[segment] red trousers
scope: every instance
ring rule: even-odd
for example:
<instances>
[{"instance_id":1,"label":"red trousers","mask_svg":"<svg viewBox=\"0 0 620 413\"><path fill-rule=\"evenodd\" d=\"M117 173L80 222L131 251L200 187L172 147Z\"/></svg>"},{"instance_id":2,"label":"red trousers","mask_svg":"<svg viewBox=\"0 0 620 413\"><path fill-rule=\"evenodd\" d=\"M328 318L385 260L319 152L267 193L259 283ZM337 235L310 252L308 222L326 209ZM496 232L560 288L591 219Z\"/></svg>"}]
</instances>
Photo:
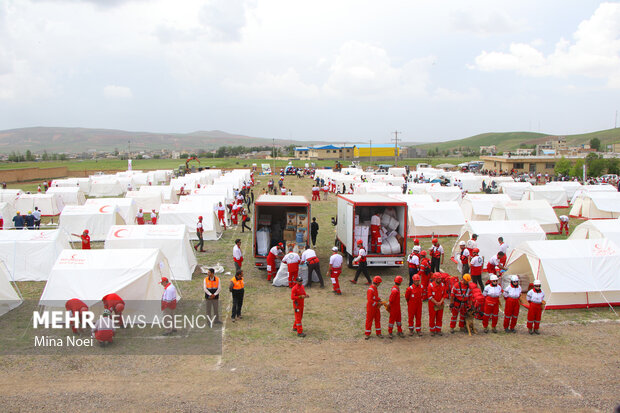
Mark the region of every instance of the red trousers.
<instances>
[{"instance_id":1,"label":"red trousers","mask_svg":"<svg viewBox=\"0 0 620 413\"><path fill-rule=\"evenodd\" d=\"M298 265L294 267L291 264L288 269L288 277L289 287L292 288L298 276Z\"/></svg>"},{"instance_id":2,"label":"red trousers","mask_svg":"<svg viewBox=\"0 0 620 413\"><path fill-rule=\"evenodd\" d=\"M427 299L428 297L428 287L430 280L430 275L424 272L417 273L421 275L421 283L423 287L423 299Z\"/></svg>"},{"instance_id":3,"label":"red trousers","mask_svg":"<svg viewBox=\"0 0 620 413\"><path fill-rule=\"evenodd\" d=\"M540 324L542 312L542 304L530 302L529 305L529 309L527 317L527 328L530 329L538 330Z\"/></svg>"},{"instance_id":4,"label":"red trousers","mask_svg":"<svg viewBox=\"0 0 620 413\"><path fill-rule=\"evenodd\" d=\"M341 293L339 282L339 277L341 273L341 268L332 268L332 270L330 274L331 281L333 286L333 290L337 293Z\"/></svg>"},{"instance_id":5,"label":"red trousers","mask_svg":"<svg viewBox=\"0 0 620 413\"><path fill-rule=\"evenodd\" d=\"M237 211L233 211L231 215L231 220L233 225L237 225L238 223L238 213Z\"/></svg>"},{"instance_id":6,"label":"red trousers","mask_svg":"<svg viewBox=\"0 0 620 413\"><path fill-rule=\"evenodd\" d=\"M561 234L563 229L565 228L566 232L566 235L570 234L569 233L569 224L568 222L564 222L560 221L560 226L559 233Z\"/></svg>"},{"instance_id":7,"label":"red trousers","mask_svg":"<svg viewBox=\"0 0 620 413\"><path fill-rule=\"evenodd\" d=\"M380 308L377 306L373 306L367 303L367 310L365 328L365 335L368 336L371 334L371 330L374 319L375 326L375 330L377 335L381 335L381 319Z\"/></svg>"},{"instance_id":8,"label":"red trousers","mask_svg":"<svg viewBox=\"0 0 620 413\"><path fill-rule=\"evenodd\" d=\"M443 307L439 310L434 309L435 304L430 301L428 302L429 316L429 327L431 332L441 332L442 327Z\"/></svg>"},{"instance_id":9,"label":"red trousers","mask_svg":"<svg viewBox=\"0 0 620 413\"><path fill-rule=\"evenodd\" d=\"M465 328L465 316L467 309L466 304L461 304L459 307L455 306L451 309L451 313L450 328L452 329L456 327L457 320L458 318L458 324L460 328Z\"/></svg>"},{"instance_id":10,"label":"red trousers","mask_svg":"<svg viewBox=\"0 0 620 413\"><path fill-rule=\"evenodd\" d=\"M319 193L315 192L312 192L312 201L315 201L320 200L320 196Z\"/></svg>"},{"instance_id":11,"label":"red trousers","mask_svg":"<svg viewBox=\"0 0 620 413\"><path fill-rule=\"evenodd\" d=\"M505 310L504 308L505 315L503 325L505 329L514 329L517 323L520 308L520 304L518 299L514 298L506 298L505 303Z\"/></svg>"},{"instance_id":12,"label":"red trousers","mask_svg":"<svg viewBox=\"0 0 620 413\"><path fill-rule=\"evenodd\" d=\"M402 333L401 310L400 306L391 306L390 309L390 313L388 325L388 332L392 334L394 324L396 324L398 333Z\"/></svg>"},{"instance_id":13,"label":"red trousers","mask_svg":"<svg viewBox=\"0 0 620 413\"><path fill-rule=\"evenodd\" d=\"M225 211L219 211L218 209L218 219L221 225L226 229L226 222L225 215Z\"/></svg>"},{"instance_id":14,"label":"red trousers","mask_svg":"<svg viewBox=\"0 0 620 413\"><path fill-rule=\"evenodd\" d=\"M485 301L483 315L483 327L488 328L489 318L491 318L492 322L492 327L495 328L498 322L499 302L499 297L490 297L485 297Z\"/></svg>"},{"instance_id":15,"label":"red trousers","mask_svg":"<svg viewBox=\"0 0 620 413\"><path fill-rule=\"evenodd\" d=\"M415 320L415 331L420 333L421 329L421 324L422 304L422 300L411 299L408 303L408 326L410 331L413 331L414 327L414 318Z\"/></svg>"},{"instance_id":16,"label":"red trousers","mask_svg":"<svg viewBox=\"0 0 620 413\"><path fill-rule=\"evenodd\" d=\"M136 220L138 225L144 225L145 221L144 223L144 218L142 217L137 217Z\"/></svg>"},{"instance_id":17,"label":"red trousers","mask_svg":"<svg viewBox=\"0 0 620 413\"><path fill-rule=\"evenodd\" d=\"M274 254L269 253L266 260L267 262L267 280L270 281L272 280L276 273L276 257L272 255ZM290 270L289 272L289 285L290 283Z\"/></svg>"},{"instance_id":18,"label":"red trousers","mask_svg":"<svg viewBox=\"0 0 620 413\"><path fill-rule=\"evenodd\" d=\"M303 333L302 321L304 309L304 301L301 301L299 304L294 301L293 300L294 312L294 322L293 329L297 331L299 333L297 334Z\"/></svg>"}]
</instances>

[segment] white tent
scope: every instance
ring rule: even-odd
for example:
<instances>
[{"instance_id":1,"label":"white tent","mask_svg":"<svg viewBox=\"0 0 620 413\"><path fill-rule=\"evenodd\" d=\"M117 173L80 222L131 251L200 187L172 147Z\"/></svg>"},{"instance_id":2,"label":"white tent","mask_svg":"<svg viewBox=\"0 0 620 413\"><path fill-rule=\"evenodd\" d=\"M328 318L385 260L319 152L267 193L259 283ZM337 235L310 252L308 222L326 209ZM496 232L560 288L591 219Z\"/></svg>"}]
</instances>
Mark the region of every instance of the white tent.
<instances>
[{"instance_id":1,"label":"white tent","mask_svg":"<svg viewBox=\"0 0 620 413\"><path fill-rule=\"evenodd\" d=\"M161 314L160 303L164 289L159 283L162 277L170 278L170 269L164 254L157 249L98 249L96 250L65 250L61 252L52 269L39 303L46 308L64 307L65 302L70 299L77 298L81 300L91 308L96 305L101 306L101 298L111 293L117 293L126 303L123 315L143 314L149 316Z\"/></svg>"},{"instance_id":2,"label":"white tent","mask_svg":"<svg viewBox=\"0 0 620 413\"><path fill-rule=\"evenodd\" d=\"M204 231L203 236L203 240L216 240L221 237L222 231L216 214L212 206L209 208L193 203L187 202L182 204L162 204L159 213L158 224L165 225L177 225L181 224L185 225L190 239L197 240L196 229L196 225L199 216L203 216L203 227Z\"/></svg>"},{"instance_id":3,"label":"white tent","mask_svg":"<svg viewBox=\"0 0 620 413\"><path fill-rule=\"evenodd\" d=\"M582 188L582 184L577 181L552 181L547 183L548 186L557 186L562 188L566 191L567 199L572 200L574 195L578 190Z\"/></svg>"},{"instance_id":4,"label":"white tent","mask_svg":"<svg viewBox=\"0 0 620 413\"><path fill-rule=\"evenodd\" d=\"M159 248L167 259L171 270L172 277L177 280L191 280L197 261L192 249L186 229L184 225L131 225L129 226L115 226L111 227L107 235L104 248L109 249L150 248Z\"/></svg>"},{"instance_id":5,"label":"white tent","mask_svg":"<svg viewBox=\"0 0 620 413\"><path fill-rule=\"evenodd\" d=\"M0 316L17 307L24 301L22 299L13 287L10 281L10 275L8 270L5 264L0 260Z\"/></svg>"},{"instance_id":6,"label":"white tent","mask_svg":"<svg viewBox=\"0 0 620 413\"><path fill-rule=\"evenodd\" d=\"M402 194L402 187L389 185L382 183L378 183L358 183L354 185L356 195L357 194Z\"/></svg>"},{"instance_id":7,"label":"white tent","mask_svg":"<svg viewBox=\"0 0 620 413\"><path fill-rule=\"evenodd\" d=\"M430 203L434 202L432 197L427 194L404 194L389 194L388 197L396 199L410 203Z\"/></svg>"},{"instance_id":8,"label":"white tent","mask_svg":"<svg viewBox=\"0 0 620 413\"><path fill-rule=\"evenodd\" d=\"M164 203L178 203L178 197L177 192L173 189L171 185L155 185L151 186L147 185L140 188L140 192L151 193L161 193L162 197Z\"/></svg>"},{"instance_id":9,"label":"white tent","mask_svg":"<svg viewBox=\"0 0 620 413\"><path fill-rule=\"evenodd\" d=\"M488 220L492 209L495 205L509 202L511 201L509 196L505 194L467 194L463 199L461 206L464 216L467 221L479 221Z\"/></svg>"},{"instance_id":10,"label":"white tent","mask_svg":"<svg viewBox=\"0 0 620 413\"><path fill-rule=\"evenodd\" d=\"M67 178L65 179L57 179L52 181L51 186L52 188L61 187L77 187L86 194L89 194L90 190L90 178Z\"/></svg>"},{"instance_id":11,"label":"white tent","mask_svg":"<svg viewBox=\"0 0 620 413\"><path fill-rule=\"evenodd\" d=\"M617 245L620 245L620 219L614 220L589 220L582 223L575 227L568 239L597 239L606 238L612 241Z\"/></svg>"},{"instance_id":12,"label":"white tent","mask_svg":"<svg viewBox=\"0 0 620 413\"><path fill-rule=\"evenodd\" d=\"M480 251L479 255L483 257L487 261L499 251L499 246L498 237L502 236L507 247L507 256L509 257L512 250L520 244L527 241L546 240L546 234L539 224L535 221L469 221L463 227L460 235L454 245L452 252L453 257L460 249L458 243L462 241L468 242L472 234L478 234L477 247Z\"/></svg>"},{"instance_id":13,"label":"white tent","mask_svg":"<svg viewBox=\"0 0 620 413\"><path fill-rule=\"evenodd\" d=\"M617 192L617 188L611 185L607 184L602 184L600 185L583 185L577 190L575 192L571 199L571 204L574 204L578 197L586 195L590 193L609 192Z\"/></svg>"},{"instance_id":14,"label":"white tent","mask_svg":"<svg viewBox=\"0 0 620 413\"><path fill-rule=\"evenodd\" d=\"M95 176L91 177L90 188L88 195L92 197L113 197L122 195L126 191L126 187L127 186L123 187L117 178L113 176L112 177L108 176L100 177Z\"/></svg>"},{"instance_id":15,"label":"white tent","mask_svg":"<svg viewBox=\"0 0 620 413\"><path fill-rule=\"evenodd\" d=\"M16 199L24 192L20 189L0 189L0 202L6 202L14 206Z\"/></svg>"},{"instance_id":16,"label":"white tent","mask_svg":"<svg viewBox=\"0 0 620 413\"><path fill-rule=\"evenodd\" d=\"M45 194L55 194L61 198L65 206L68 205L83 205L86 201L85 194L79 187L75 186L76 187L49 187Z\"/></svg>"},{"instance_id":17,"label":"white tent","mask_svg":"<svg viewBox=\"0 0 620 413\"><path fill-rule=\"evenodd\" d=\"M15 215L16 215L16 211L12 204L7 202L0 202L0 215L3 220L3 229L7 229L14 228L14 224L12 220Z\"/></svg>"},{"instance_id":18,"label":"white tent","mask_svg":"<svg viewBox=\"0 0 620 413\"><path fill-rule=\"evenodd\" d=\"M163 201L163 194L159 192L133 191L128 191L125 195L126 198L132 198L136 202L136 206L138 209L142 208L144 212L149 212L153 209L157 211L159 210Z\"/></svg>"},{"instance_id":19,"label":"white tent","mask_svg":"<svg viewBox=\"0 0 620 413\"><path fill-rule=\"evenodd\" d=\"M442 236L456 236L460 233L461 227L466 223L462 212L457 202L449 201L447 202L428 202L418 203L416 202L408 203L408 214L409 216L407 234L411 237Z\"/></svg>"},{"instance_id":20,"label":"white tent","mask_svg":"<svg viewBox=\"0 0 620 413\"><path fill-rule=\"evenodd\" d=\"M118 207L114 205L107 205L101 206L89 204L90 205L74 205L65 207L59 219L59 229L67 234L81 234L85 229L89 229L89 235L92 241L103 241L111 227L115 225L122 225L126 223L121 216Z\"/></svg>"},{"instance_id":21,"label":"white tent","mask_svg":"<svg viewBox=\"0 0 620 413\"><path fill-rule=\"evenodd\" d=\"M551 185L542 185L540 186L531 186L525 190L522 200L547 200L553 208L568 208L568 200L566 192L562 187Z\"/></svg>"},{"instance_id":22,"label":"white tent","mask_svg":"<svg viewBox=\"0 0 620 413\"><path fill-rule=\"evenodd\" d=\"M559 220L553 209L546 200L539 200L531 201L513 201L502 204L495 205L491 211L489 220L493 221L502 220L518 221L527 220L533 220L539 223L540 225L547 234L557 234L559 230Z\"/></svg>"},{"instance_id":23,"label":"white tent","mask_svg":"<svg viewBox=\"0 0 620 413\"><path fill-rule=\"evenodd\" d=\"M404 167L392 167L388 168L388 174L397 177L402 177L406 175L406 168Z\"/></svg>"},{"instance_id":24,"label":"white tent","mask_svg":"<svg viewBox=\"0 0 620 413\"><path fill-rule=\"evenodd\" d=\"M479 175L475 175L470 173L457 173L452 175L453 183L456 178L461 182L463 191L471 192L481 192L482 188L483 176Z\"/></svg>"},{"instance_id":25,"label":"white tent","mask_svg":"<svg viewBox=\"0 0 620 413\"><path fill-rule=\"evenodd\" d=\"M570 216L575 217L589 219L601 219L616 218L620 217L620 192L589 192L580 196L575 200L570 211Z\"/></svg>"},{"instance_id":26,"label":"white tent","mask_svg":"<svg viewBox=\"0 0 620 413\"><path fill-rule=\"evenodd\" d=\"M64 204L61 198L55 194L40 194L21 194L15 201L15 209L20 211L24 215L29 211L34 211L34 207L38 207L43 216L56 216L60 214L64 208Z\"/></svg>"},{"instance_id":27,"label":"white tent","mask_svg":"<svg viewBox=\"0 0 620 413\"><path fill-rule=\"evenodd\" d=\"M528 182L512 182L508 181L499 183L500 191L506 194L513 200L522 200L524 192L533 186Z\"/></svg>"},{"instance_id":28,"label":"white tent","mask_svg":"<svg viewBox=\"0 0 620 413\"><path fill-rule=\"evenodd\" d=\"M447 186L433 185L428 188L427 192L435 201L444 202L448 202L452 201L456 202L460 204L462 200L462 192L459 187L453 186Z\"/></svg>"},{"instance_id":29,"label":"white tent","mask_svg":"<svg viewBox=\"0 0 620 413\"><path fill-rule=\"evenodd\" d=\"M123 219L125 224L131 225L136 223L136 216L138 209L134 200L130 198L101 198L97 199L88 199L84 205L94 205L100 207L100 208L105 207L110 208L117 205L120 214Z\"/></svg>"},{"instance_id":30,"label":"white tent","mask_svg":"<svg viewBox=\"0 0 620 413\"><path fill-rule=\"evenodd\" d=\"M509 268L506 275L517 274L520 278L523 287L537 279L541 280L542 288L546 295L547 309L562 308L582 308L612 305L620 305L620 277L617 272L620 267L620 248L611 241L606 239L595 240L560 240L528 241L515 248L507 263Z\"/></svg>"},{"instance_id":31,"label":"white tent","mask_svg":"<svg viewBox=\"0 0 620 413\"><path fill-rule=\"evenodd\" d=\"M71 248L66 234L58 230L13 230L11 231L0 231L0 258L6 265L13 281L42 281L47 279L52 266L57 257L63 249Z\"/></svg>"}]
</instances>

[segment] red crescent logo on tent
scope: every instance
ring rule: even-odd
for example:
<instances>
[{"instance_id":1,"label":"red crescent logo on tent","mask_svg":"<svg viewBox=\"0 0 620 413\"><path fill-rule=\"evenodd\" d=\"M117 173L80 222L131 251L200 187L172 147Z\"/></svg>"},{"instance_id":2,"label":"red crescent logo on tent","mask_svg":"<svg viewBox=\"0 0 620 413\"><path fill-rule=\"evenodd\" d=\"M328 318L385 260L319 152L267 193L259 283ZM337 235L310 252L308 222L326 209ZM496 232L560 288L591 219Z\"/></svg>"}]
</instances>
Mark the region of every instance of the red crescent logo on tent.
<instances>
[{"instance_id":1,"label":"red crescent logo on tent","mask_svg":"<svg viewBox=\"0 0 620 413\"><path fill-rule=\"evenodd\" d=\"M119 234L124 231L129 231L126 229L120 229L114 232L114 237L118 238L122 238L124 237Z\"/></svg>"},{"instance_id":2,"label":"red crescent logo on tent","mask_svg":"<svg viewBox=\"0 0 620 413\"><path fill-rule=\"evenodd\" d=\"M106 205L102 206L99 210L99 212L104 213L109 212L104 209L107 208L112 207L109 205Z\"/></svg>"}]
</instances>

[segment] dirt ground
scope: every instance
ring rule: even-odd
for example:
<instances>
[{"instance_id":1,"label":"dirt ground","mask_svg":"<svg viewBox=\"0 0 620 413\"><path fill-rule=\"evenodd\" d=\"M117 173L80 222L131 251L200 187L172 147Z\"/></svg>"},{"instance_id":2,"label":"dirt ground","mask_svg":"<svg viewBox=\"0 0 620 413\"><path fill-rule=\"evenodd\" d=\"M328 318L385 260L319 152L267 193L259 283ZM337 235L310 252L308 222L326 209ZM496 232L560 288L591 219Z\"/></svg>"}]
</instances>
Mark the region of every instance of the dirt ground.
<instances>
[{"instance_id":1,"label":"dirt ground","mask_svg":"<svg viewBox=\"0 0 620 413\"><path fill-rule=\"evenodd\" d=\"M223 356L117 356L113 345L108 356L0 356L0 404L2 411L88 411L108 409L127 411L240 411L360 411L364 410L439 411L612 411L620 400L620 317L610 308L583 310L551 310L544 313L540 336L530 336L525 329L525 310L521 311L517 334L480 334L470 337L461 333L448 333L449 314L444 314L444 337L429 337L426 318L423 323L424 337L363 340L363 329L366 286L349 284L353 271L345 268L341 277L343 296L333 296L327 277L325 289L310 288L304 319L305 339L298 338L291 331L293 312L288 288L274 288L265 281L265 271L254 270L250 252L251 236L237 228L226 232L220 241L206 243L207 253L198 255L200 264L222 263L229 272L232 267L231 251L234 238L242 238L246 259L246 294L242 320L233 324L225 318ZM333 196L329 201L314 202L312 208L320 226L317 250L325 276L329 251L334 239L334 230L329 219L337 213ZM373 269L370 275L383 275L380 296L386 297L395 275L406 273L404 269ZM200 299L202 278L195 275L193 281L178 283L186 298ZM295 194L310 194L311 181L287 177L286 181ZM20 283L21 292L28 298L38 298L44 283ZM224 289L221 302L224 309L230 309L230 294ZM444 247L450 251L455 238L444 238ZM445 269L455 275L455 266L446 259ZM266 179L254 189L257 198ZM388 319L383 311L382 322L385 331ZM115 346L123 346L121 335Z\"/></svg>"}]
</instances>

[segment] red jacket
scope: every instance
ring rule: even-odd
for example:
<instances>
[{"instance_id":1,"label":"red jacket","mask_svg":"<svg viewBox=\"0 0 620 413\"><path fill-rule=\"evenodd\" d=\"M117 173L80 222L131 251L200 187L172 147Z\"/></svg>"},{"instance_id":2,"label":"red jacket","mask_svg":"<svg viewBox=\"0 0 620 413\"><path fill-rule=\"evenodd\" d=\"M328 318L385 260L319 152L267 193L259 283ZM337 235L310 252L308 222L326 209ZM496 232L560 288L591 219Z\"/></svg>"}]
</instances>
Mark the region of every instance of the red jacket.
<instances>
[{"instance_id":1,"label":"red jacket","mask_svg":"<svg viewBox=\"0 0 620 413\"><path fill-rule=\"evenodd\" d=\"M105 309L109 309L115 306L120 303L124 305L125 304L121 297L114 293L110 294L108 294L102 298L102 301Z\"/></svg>"},{"instance_id":2,"label":"red jacket","mask_svg":"<svg viewBox=\"0 0 620 413\"><path fill-rule=\"evenodd\" d=\"M300 284L296 284L292 287L291 294L291 298L293 301L295 306L297 306L304 303L305 298L300 298L301 295L305 296L306 294L304 286Z\"/></svg>"},{"instance_id":3,"label":"red jacket","mask_svg":"<svg viewBox=\"0 0 620 413\"><path fill-rule=\"evenodd\" d=\"M446 288L443 283L440 284L439 285L435 279L433 282L429 283L428 288L428 293L429 301L432 297L436 302L440 302L442 299L447 297L447 293Z\"/></svg>"},{"instance_id":4,"label":"red jacket","mask_svg":"<svg viewBox=\"0 0 620 413\"><path fill-rule=\"evenodd\" d=\"M379 297L377 287L373 285L372 285L368 288L367 293L367 308L372 307L372 308L376 307L379 302L381 301Z\"/></svg>"},{"instance_id":5,"label":"red jacket","mask_svg":"<svg viewBox=\"0 0 620 413\"><path fill-rule=\"evenodd\" d=\"M405 292L405 300L409 303L411 300L416 301L421 303L422 302L423 294L423 288L422 284L418 285L419 286L412 285L407 288Z\"/></svg>"}]
</instances>

